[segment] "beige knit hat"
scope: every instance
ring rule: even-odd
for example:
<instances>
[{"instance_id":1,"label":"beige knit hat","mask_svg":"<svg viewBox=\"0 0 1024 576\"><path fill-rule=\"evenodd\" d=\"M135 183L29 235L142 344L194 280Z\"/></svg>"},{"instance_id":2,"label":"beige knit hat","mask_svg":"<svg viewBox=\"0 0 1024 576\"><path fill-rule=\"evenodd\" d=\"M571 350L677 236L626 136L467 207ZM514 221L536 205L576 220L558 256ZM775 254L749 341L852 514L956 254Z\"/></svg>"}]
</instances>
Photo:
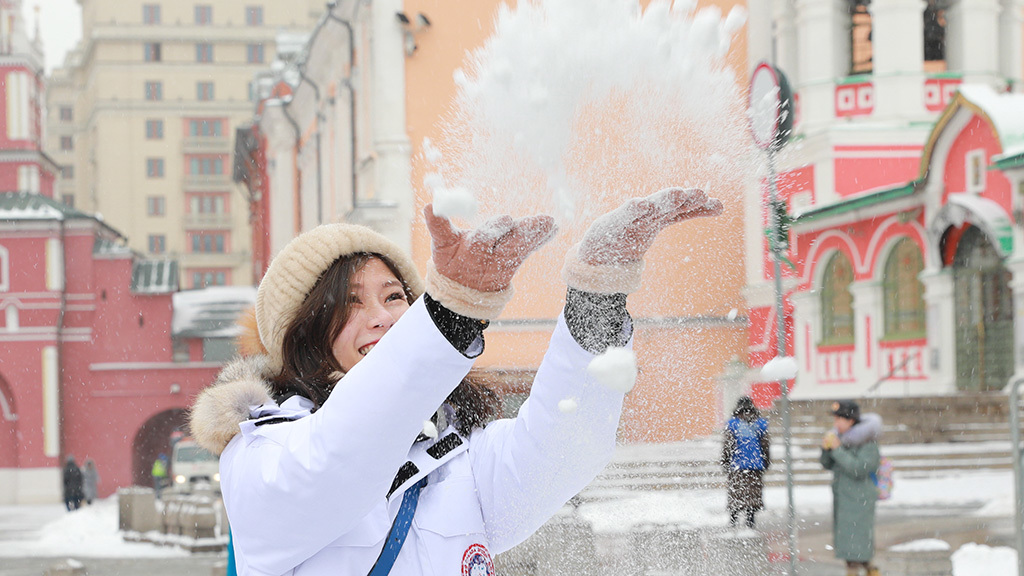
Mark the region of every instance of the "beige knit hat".
<instances>
[{"instance_id":1,"label":"beige knit hat","mask_svg":"<svg viewBox=\"0 0 1024 576\"><path fill-rule=\"evenodd\" d=\"M285 331L294 319L298 309L323 273L340 257L361 252L379 254L386 257L396 266L415 297L423 293L423 282L410 257L395 244L380 234L364 226L345 224L324 224L298 236L288 243L272 261L257 291L256 306L256 320L260 339L268 352L270 369L276 374L283 368L282 348Z\"/></svg>"}]
</instances>

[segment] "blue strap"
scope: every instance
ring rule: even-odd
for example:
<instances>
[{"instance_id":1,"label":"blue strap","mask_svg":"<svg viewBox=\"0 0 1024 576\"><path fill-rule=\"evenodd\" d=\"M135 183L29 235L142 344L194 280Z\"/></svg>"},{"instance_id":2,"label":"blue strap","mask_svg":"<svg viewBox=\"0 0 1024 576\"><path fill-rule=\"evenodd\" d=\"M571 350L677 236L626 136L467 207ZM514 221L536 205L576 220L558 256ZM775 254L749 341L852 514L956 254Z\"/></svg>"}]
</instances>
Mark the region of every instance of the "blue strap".
<instances>
[{"instance_id":1,"label":"blue strap","mask_svg":"<svg viewBox=\"0 0 1024 576\"><path fill-rule=\"evenodd\" d=\"M398 513L385 541L385 544L376 562L367 576L386 576L391 570L408 534L417 505L421 489L426 483L426 477L405 491Z\"/></svg>"},{"instance_id":2,"label":"blue strap","mask_svg":"<svg viewBox=\"0 0 1024 576\"><path fill-rule=\"evenodd\" d=\"M228 553L227 557L226 576L237 576L237 570L235 561L235 557L233 545L233 538L232 533L229 528L229 540L227 548Z\"/></svg>"}]
</instances>

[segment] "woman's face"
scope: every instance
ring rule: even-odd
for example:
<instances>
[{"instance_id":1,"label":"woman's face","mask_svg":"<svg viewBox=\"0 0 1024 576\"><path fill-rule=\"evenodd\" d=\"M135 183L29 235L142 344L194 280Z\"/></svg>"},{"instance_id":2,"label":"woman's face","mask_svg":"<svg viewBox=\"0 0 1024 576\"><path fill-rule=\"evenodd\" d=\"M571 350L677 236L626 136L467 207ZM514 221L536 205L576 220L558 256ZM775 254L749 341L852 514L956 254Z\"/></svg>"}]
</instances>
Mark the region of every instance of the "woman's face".
<instances>
[{"instance_id":1,"label":"woman's face","mask_svg":"<svg viewBox=\"0 0 1024 576\"><path fill-rule=\"evenodd\" d=\"M358 271L353 275L349 284L350 291L348 295L349 309L349 316L332 346L333 355L346 373L367 354L410 306L406 298L401 282L380 259L372 258Z\"/></svg>"},{"instance_id":2,"label":"woman's face","mask_svg":"<svg viewBox=\"0 0 1024 576\"><path fill-rule=\"evenodd\" d=\"M837 431L841 434L845 433L854 425L854 420L844 417L834 416L834 424Z\"/></svg>"}]
</instances>

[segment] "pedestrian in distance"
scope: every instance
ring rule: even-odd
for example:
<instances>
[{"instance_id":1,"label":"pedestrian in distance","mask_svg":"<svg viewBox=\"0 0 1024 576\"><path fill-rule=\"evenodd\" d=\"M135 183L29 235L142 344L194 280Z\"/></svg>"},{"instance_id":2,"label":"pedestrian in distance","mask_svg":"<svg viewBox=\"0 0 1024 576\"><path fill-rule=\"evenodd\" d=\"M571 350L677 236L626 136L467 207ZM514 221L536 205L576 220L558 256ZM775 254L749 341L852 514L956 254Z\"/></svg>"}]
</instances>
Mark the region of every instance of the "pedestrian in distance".
<instances>
[{"instance_id":1,"label":"pedestrian in distance","mask_svg":"<svg viewBox=\"0 0 1024 576\"><path fill-rule=\"evenodd\" d=\"M567 299L526 401L515 418L489 420L498 412L494 394L467 375L484 348L484 331L511 297L513 276L525 259L555 234L553 220L546 216L496 218L473 230L461 230L426 206L424 214L432 245L425 288L408 254L368 228L342 224L320 226L295 238L274 258L257 290L256 325L265 352L228 364L212 386L200 394L190 414L191 433L201 445L220 456L221 489L231 526L236 566L240 575L409 575L494 574L493 556L525 540L598 474L612 456L624 392L599 384L586 370L591 361L610 347L630 347L633 325L626 310L626 295L638 287L644 255L661 229L690 218L720 214L721 203L696 190L671 189L633 200L597 220L567 257L563 275L568 284ZM558 410L564 398L575 398L574 411Z\"/></svg>"},{"instance_id":2,"label":"pedestrian in distance","mask_svg":"<svg viewBox=\"0 0 1024 576\"><path fill-rule=\"evenodd\" d=\"M868 576L879 576L880 572L871 562L874 552L875 508L878 492L872 477L879 467L880 457L878 443L882 427L881 417L872 413L862 415L858 404L850 399L832 403L831 410L834 420L834 428L825 435L822 444L821 465L833 473L832 487L833 497L833 542L835 557L846 561L847 576L857 576L863 572Z\"/></svg>"},{"instance_id":3,"label":"pedestrian in distance","mask_svg":"<svg viewBox=\"0 0 1024 576\"><path fill-rule=\"evenodd\" d=\"M745 515L746 527L755 528L755 514L763 508L763 475L770 465L770 438L767 419L762 418L752 399L748 396L742 396L738 401L725 427L721 463L727 474L727 509L729 513L730 525L735 527L741 513Z\"/></svg>"},{"instance_id":4,"label":"pedestrian in distance","mask_svg":"<svg viewBox=\"0 0 1024 576\"><path fill-rule=\"evenodd\" d=\"M154 462L151 469L151 473L155 494L157 498L161 497L162 490L167 483L168 475L168 460L166 454L160 453Z\"/></svg>"},{"instance_id":5,"label":"pedestrian in distance","mask_svg":"<svg viewBox=\"0 0 1024 576\"><path fill-rule=\"evenodd\" d=\"M99 476L98 471L94 462L91 458L87 458L82 468L83 488L83 497L86 503L90 505L96 499L99 480Z\"/></svg>"},{"instance_id":6,"label":"pedestrian in distance","mask_svg":"<svg viewBox=\"0 0 1024 576\"><path fill-rule=\"evenodd\" d=\"M81 471L77 465L73 455L68 455L66 461L63 471L63 496L65 505L68 511L76 510L80 508L83 495L83 476Z\"/></svg>"}]
</instances>

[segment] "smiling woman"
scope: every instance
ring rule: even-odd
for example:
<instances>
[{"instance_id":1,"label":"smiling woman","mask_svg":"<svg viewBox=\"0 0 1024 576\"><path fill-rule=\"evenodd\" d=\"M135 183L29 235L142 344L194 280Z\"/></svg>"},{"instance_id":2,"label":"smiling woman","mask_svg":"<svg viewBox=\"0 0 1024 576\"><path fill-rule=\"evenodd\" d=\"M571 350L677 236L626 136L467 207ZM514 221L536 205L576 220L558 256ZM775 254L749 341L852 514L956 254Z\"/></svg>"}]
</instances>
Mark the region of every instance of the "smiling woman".
<instances>
[{"instance_id":1,"label":"smiling woman","mask_svg":"<svg viewBox=\"0 0 1024 576\"><path fill-rule=\"evenodd\" d=\"M273 260L257 292L256 327L266 353L231 363L194 404L190 426L195 439L220 457L221 483L239 575L389 574L495 574L492 556L522 542L595 477L611 458L625 390L604 385L587 370L600 353L631 344L632 324L626 308L626 294L638 288L644 255L661 229L689 218L718 215L723 206L700 191L674 188L631 201L597 220L566 258L567 300L526 402L515 417L490 421L497 407L494 394L474 382L469 370L484 348L484 331L512 297L512 278L526 258L555 234L551 216L497 217L475 230L460 230L427 206L423 214L433 242L425 287L409 257L388 240L367 228L342 224L320 226L293 239ZM574 400L573 410L559 409L566 397Z\"/></svg>"}]
</instances>

